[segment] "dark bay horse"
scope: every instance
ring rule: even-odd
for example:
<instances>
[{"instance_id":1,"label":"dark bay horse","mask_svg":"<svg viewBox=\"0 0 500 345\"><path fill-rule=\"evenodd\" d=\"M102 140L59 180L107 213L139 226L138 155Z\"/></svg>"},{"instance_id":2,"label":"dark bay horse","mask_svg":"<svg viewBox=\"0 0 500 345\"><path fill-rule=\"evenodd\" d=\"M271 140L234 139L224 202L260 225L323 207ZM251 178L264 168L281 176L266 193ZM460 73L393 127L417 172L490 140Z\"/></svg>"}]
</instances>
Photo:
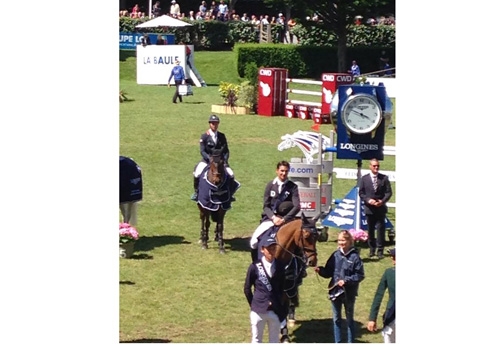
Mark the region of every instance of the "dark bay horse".
<instances>
[{"instance_id":1,"label":"dark bay horse","mask_svg":"<svg viewBox=\"0 0 500 345\"><path fill-rule=\"evenodd\" d=\"M319 234L315 224L320 215L310 220L302 214L301 219L296 219L282 226L276 233L276 240L278 244L276 251L276 258L287 265L283 299L288 308L288 320L292 326L295 321L295 309L299 304L298 286L302 283L302 279L305 275L307 266L316 266L318 261L317 257L316 244L319 238ZM281 328L282 342L289 342L288 331L286 324Z\"/></svg>"},{"instance_id":2,"label":"dark bay horse","mask_svg":"<svg viewBox=\"0 0 500 345\"><path fill-rule=\"evenodd\" d=\"M224 219L226 211L231 208L231 199L233 195L240 186L238 182L228 176L224 167L225 162L221 150L215 150L210 156L209 164L200 177L198 200L197 204L200 212L201 227L200 238L203 249L208 249L208 244L209 230L212 220L215 224L215 237L219 247L219 251L221 254L225 253L223 233L224 229Z\"/></svg>"}]
</instances>

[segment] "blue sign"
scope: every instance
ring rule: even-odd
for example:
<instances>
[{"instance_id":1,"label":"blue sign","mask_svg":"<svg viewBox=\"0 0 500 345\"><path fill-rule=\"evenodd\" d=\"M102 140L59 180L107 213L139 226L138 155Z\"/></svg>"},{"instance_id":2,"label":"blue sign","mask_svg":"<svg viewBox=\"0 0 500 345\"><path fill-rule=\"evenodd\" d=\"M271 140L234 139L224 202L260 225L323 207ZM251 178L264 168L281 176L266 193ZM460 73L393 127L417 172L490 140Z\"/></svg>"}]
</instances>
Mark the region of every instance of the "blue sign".
<instances>
[{"instance_id":1,"label":"blue sign","mask_svg":"<svg viewBox=\"0 0 500 345\"><path fill-rule=\"evenodd\" d=\"M383 116L379 126L372 132L364 134L358 134L348 131L342 119L342 108L350 96L361 94L366 94L374 96L377 100L381 107L383 115L386 109L387 94L384 86L358 85L339 85L338 90L339 100L338 104L337 121L337 159L355 159L359 160L376 158L383 161L383 150L385 131L385 120Z\"/></svg>"},{"instance_id":2,"label":"blue sign","mask_svg":"<svg viewBox=\"0 0 500 345\"><path fill-rule=\"evenodd\" d=\"M356 185L338 204L322 221L322 225L348 230L351 229L357 229L368 230L368 226L365 211L364 213L363 201L360 200L359 195L359 189ZM385 225L387 230L393 229L394 227L389 219L385 218Z\"/></svg>"},{"instance_id":3,"label":"blue sign","mask_svg":"<svg viewBox=\"0 0 500 345\"><path fill-rule=\"evenodd\" d=\"M143 35L143 33L136 33L120 32L119 37L120 50L136 50L136 46L141 44L141 38ZM150 39L151 45L156 45L158 35L162 36L166 42L165 44L175 44L175 35L171 34L167 34L147 33Z\"/></svg>"}]
</instances>

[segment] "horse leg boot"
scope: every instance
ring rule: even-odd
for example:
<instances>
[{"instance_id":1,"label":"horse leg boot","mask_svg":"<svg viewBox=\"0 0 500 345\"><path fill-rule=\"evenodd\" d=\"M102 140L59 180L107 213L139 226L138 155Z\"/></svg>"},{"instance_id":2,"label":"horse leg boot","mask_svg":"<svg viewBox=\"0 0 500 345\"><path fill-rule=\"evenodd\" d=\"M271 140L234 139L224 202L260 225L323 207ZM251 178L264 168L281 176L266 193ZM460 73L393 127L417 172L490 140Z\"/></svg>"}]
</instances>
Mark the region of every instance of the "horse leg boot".
<instances>
[{"instance_id":1,"label":"horse leg boot","mask_svg":"<svg viewBox=\"0 0 500 345\"><path fill-rule=\"evenodd\" d=\"M197 201L198 197L199 181L199 177L194 177L193 180L194 192L191 197L191 200L196 201Z\"/></svg>"},{"instance_id":2,"label":"horse leg boot","mask_svg":"<svg viewBox=\"0 0 500 345\"><path fill-rule=\"evenodd\" d=\"M280 341L282 343L290 343L290 339L288 335L287 321L285 318L285 320L281 322L280 333L281 334Z\"/></svg>"}]
</instances>

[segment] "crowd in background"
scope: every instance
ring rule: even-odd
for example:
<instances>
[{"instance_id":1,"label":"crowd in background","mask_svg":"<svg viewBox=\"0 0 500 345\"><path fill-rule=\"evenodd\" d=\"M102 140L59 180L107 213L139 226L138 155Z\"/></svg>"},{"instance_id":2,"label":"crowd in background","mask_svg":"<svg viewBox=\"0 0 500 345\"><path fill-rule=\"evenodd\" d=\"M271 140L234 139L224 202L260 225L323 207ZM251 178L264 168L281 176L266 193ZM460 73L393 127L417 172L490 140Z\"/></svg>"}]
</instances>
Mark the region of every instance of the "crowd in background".
<instances>
[{"instance_id":1,"label":"crowd in background","mask_svg":"<svg viewBox=\"0 0 500 345\"><path fill-rule=\"evenodd\" d=\"M237 21L250 22L256 25L265 24L285 24L283 15L280 13L276 16L271 16L266 14L258 16L254 14L250 16L245 12L241 16L234 10L230 11L225 0L213 1L208 5L206 1L201 1L199 8L196 10L191 9L187 13L182 11L181 7L175 0L171 0L170 8L168 10L160 8L160 1L156 1L151 10L151 17L149 17L147 12L141 10L137 3L131 10L120 10L119 17L144 18L154 18L166 14L178 19L182 19L186 18L193 21L200 20L217 20L225 22L228 21ZM395 19L394 15L389 15L385 16L377 16L368 18L363 24L363 16L356 16L354 20L354 24L359 25L395 25ZM315 15L305 17L306 20L315 21L322 21L316 13Z\"/></svg>"}]
</instances>

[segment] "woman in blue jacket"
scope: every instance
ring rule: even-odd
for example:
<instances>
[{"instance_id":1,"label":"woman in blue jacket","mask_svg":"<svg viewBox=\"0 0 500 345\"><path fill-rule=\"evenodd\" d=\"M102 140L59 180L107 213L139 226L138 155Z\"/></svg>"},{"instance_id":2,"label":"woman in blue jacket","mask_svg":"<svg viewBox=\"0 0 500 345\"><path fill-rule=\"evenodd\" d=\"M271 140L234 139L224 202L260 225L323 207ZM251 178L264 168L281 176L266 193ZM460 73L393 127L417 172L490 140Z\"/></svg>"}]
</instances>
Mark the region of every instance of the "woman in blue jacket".
<instances>
[{"instance_id":1,"label":"woman in blue jacket","mask_svg":"<svg viewBox=\"0 0 500 345\"><path fill-rule=\"evenodd\" d=\"M358 291L359 284L364 278L364 270L363 263L355 246L352 236L349 231L343 230L338 234L338 249L334 251L327 261L325 266L320 266L313 268L322 278L331 278L329 285L329 297L332 303L333 315L333 323L334 339L335 343L341 343L341 328L342 306L344 306L347 324L347 343L353 343L355 336L354 309L355 301Z\"/></svg>"}]
</instances>

